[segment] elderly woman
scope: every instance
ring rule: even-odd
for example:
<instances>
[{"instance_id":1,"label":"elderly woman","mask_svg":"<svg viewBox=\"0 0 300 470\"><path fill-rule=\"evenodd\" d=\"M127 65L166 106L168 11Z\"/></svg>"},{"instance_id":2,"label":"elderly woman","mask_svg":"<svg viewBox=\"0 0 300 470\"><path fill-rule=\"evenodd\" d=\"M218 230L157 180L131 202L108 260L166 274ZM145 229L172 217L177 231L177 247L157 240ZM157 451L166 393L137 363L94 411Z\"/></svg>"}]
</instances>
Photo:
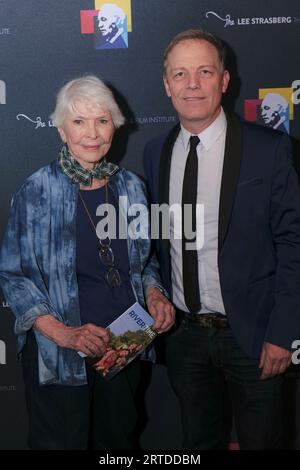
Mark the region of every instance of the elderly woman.
<instances>
[{"instance_id":1,"label":"elderly woman","mask_svg":"<svg viewBox=\"0 0 300 470\"><path fill-rule=\"evenodd\" d=\"M144 186L137 176L108 162L105 157L111 145L115 130L125 122L120 110L107 86L95 76L86 76L67 83L58 93L55 111L51 117L64 143L57 159L36 172L25 181L14 197L9 221L0 255L0 281L6 298L16 316L15 331L18 336L18 350L21 354L29 420L29 448L34 449L129 449L134 447L137 416L135 397L139 376L139 361L128 366L108 383L78 354L78 350L89 356L99 356L105 353L108 340L107 326L137 300L142 306L146 304L155 321L154 325L158 332L168 331L174 320L174 309L163 294L155 260L150 257L150 237L115 237L113 232L120 230L118 221L125 217L128 223L132 222L127 209L134 203L147 204ZM99 233L97 210L103 204L114 206L116 227L110 227L110 221L104 234Z\"/></svg>"}]
</instances>

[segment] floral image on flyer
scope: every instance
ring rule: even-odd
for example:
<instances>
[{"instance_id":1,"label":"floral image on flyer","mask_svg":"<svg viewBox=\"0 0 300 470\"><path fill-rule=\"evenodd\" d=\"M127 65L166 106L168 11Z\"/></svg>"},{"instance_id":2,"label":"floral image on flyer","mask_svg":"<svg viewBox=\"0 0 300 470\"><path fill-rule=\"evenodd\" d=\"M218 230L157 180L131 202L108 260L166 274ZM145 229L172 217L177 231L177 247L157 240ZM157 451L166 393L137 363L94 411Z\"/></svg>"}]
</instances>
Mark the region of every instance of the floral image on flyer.
<instances>
[{"instance_id":1,"label":"floral image on flyer","mask_svg":"<svg viewBox=\"0 0 300 470\"><path fill-rule=\"evenodd\" d=\"M110 338L106 353L100 358L90 358L86 357L87 362L93 366L104 378L110 379L114 376L129 363L144 351L147 346L153 341L157 334L153 329L154 319L137 303L135 303L107 327Z\"/></svg>"}]
</instances>

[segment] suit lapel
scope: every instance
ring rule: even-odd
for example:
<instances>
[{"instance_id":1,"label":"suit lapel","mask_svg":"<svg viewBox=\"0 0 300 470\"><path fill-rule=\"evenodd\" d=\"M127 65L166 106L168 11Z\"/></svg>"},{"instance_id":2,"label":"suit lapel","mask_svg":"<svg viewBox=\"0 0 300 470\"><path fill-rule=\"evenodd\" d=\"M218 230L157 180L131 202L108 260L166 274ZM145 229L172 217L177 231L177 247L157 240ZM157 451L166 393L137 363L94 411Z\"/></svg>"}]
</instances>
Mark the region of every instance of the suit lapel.
<instances>
[{"instance_id":1,"label":"suit lapel","mask_svg":"<svg viewBox=\"0 0 300 470\"><path fill-rule=\"evenodd\" d=\"M159 169L159 204L169 204L170 168L171 166L171 160L173 148L178 135L180 130L180 125L178 124L171 130L166 139L164 143L161 151ZM170 240L160 237L161 260L166 269L166 277L170 283L170 291L171 289L171 278L170 255Z\"/></svg>"},{"instance_id":2,"label":"suit lapel","mask_svg":"<svg viewBox=\"0 0 300 470\"><path fill-rule=\"evenodd\" d=\"M180 125L178 124L171 130L166 139L164 143L161 151L159 173L159 204L165 203L169 204L169 189L170 181L169 183L170 175L170 170L172 153L174 145L180 130Z\"/></svg>"},{"instance_id":3,"label":"suit lapel","mask_svg":"<svg viewBox=\"0 0 300 470\"><path fill-rule=\"evenodd\" d=\"M227 128L223 169L221 185L219 211L219 227L218 246L220 251L224 242L229 224L234 199L239 176L240 165L242 149L242 132L240 120L233 114L227 114Z\"/></svg>"}]
</instances>

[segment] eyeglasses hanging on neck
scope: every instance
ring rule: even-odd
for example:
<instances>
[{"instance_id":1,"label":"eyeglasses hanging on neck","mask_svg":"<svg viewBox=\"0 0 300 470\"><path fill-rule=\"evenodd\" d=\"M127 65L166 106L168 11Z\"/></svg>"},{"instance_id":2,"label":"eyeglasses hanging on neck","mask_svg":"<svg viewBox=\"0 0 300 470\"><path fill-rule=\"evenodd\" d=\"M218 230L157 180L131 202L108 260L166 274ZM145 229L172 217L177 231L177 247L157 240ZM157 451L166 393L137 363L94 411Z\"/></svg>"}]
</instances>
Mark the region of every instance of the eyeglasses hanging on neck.
<instances>
[{"instance_id":1,"label":"eyeglasses hanging on neck","mask_svg":"<svg viewBox=\"0 0 300 470\"><path fill-rule=\"evenodd\" d=\"M108 267L108 270L106 274L106 280L111 287L119 287L122 283L120 273L115 265L115 260L113 251L111 245L111 240L108 235L105 239L98 239L99 243L99 248L98 246L100 260L104 265ZM80 191L79 192L79 196L85 210L94 229L96 235L96 229L95 225ZM106 204L108 204L108 188L106 183L105 187L106 193Z\"/></svg>"},{"instance_id":2,"label":"eyeglasses hanging on neck","mask_svg":"<svg viewBox=\"0 0 300 470\"><path fill-rule=\"evenodd\" d=\"M109 268L106 275L106 279L108 283L111 287L116 287L121 285L121 277L119 272L114 263L114 255L113 251L111 247L111 240L108 236L105 240L99 239L99 255L101 262Z\"/></svg>"}]
</instances>

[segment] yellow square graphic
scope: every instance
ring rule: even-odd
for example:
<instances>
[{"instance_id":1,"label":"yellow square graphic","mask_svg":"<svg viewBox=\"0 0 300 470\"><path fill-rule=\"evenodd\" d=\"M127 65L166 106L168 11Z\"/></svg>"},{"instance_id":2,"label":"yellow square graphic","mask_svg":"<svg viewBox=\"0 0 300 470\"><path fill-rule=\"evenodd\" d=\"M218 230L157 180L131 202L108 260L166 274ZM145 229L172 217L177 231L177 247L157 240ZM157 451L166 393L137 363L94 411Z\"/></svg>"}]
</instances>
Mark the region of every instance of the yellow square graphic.
<instances>
[{"instance_id":1,"label":"yellow square graphic","mask_svg":"<svg viewBox=\"0 0 300 470\"><path fill-rule=\"evenodd\" d=\"M96 10L100 10L101 6L104 4L111 4L119 6L124 12L126 14L127 18L127 31L130 32L132 31L132 27L131 8L131 0L115 0L111 1L107 0L95 0L95 8Z\"/></svg>"},{"instance_id":2,"label":"yellow square graphic","mask_svg":"<svg viewBox=\"0 0 300 470\"><path fill-rule=\"evenodd\" d=\"M290 88L286 87L285 88L281 87L283 88L267 88L259 89L259 99L263 100L266 94L271 93L275 93L280 95L284 97L288 103L289 105L289 120L293 120L294 112L294 106L292 100L293 89L289 87Z\"/></svg>"}]
</instances>

